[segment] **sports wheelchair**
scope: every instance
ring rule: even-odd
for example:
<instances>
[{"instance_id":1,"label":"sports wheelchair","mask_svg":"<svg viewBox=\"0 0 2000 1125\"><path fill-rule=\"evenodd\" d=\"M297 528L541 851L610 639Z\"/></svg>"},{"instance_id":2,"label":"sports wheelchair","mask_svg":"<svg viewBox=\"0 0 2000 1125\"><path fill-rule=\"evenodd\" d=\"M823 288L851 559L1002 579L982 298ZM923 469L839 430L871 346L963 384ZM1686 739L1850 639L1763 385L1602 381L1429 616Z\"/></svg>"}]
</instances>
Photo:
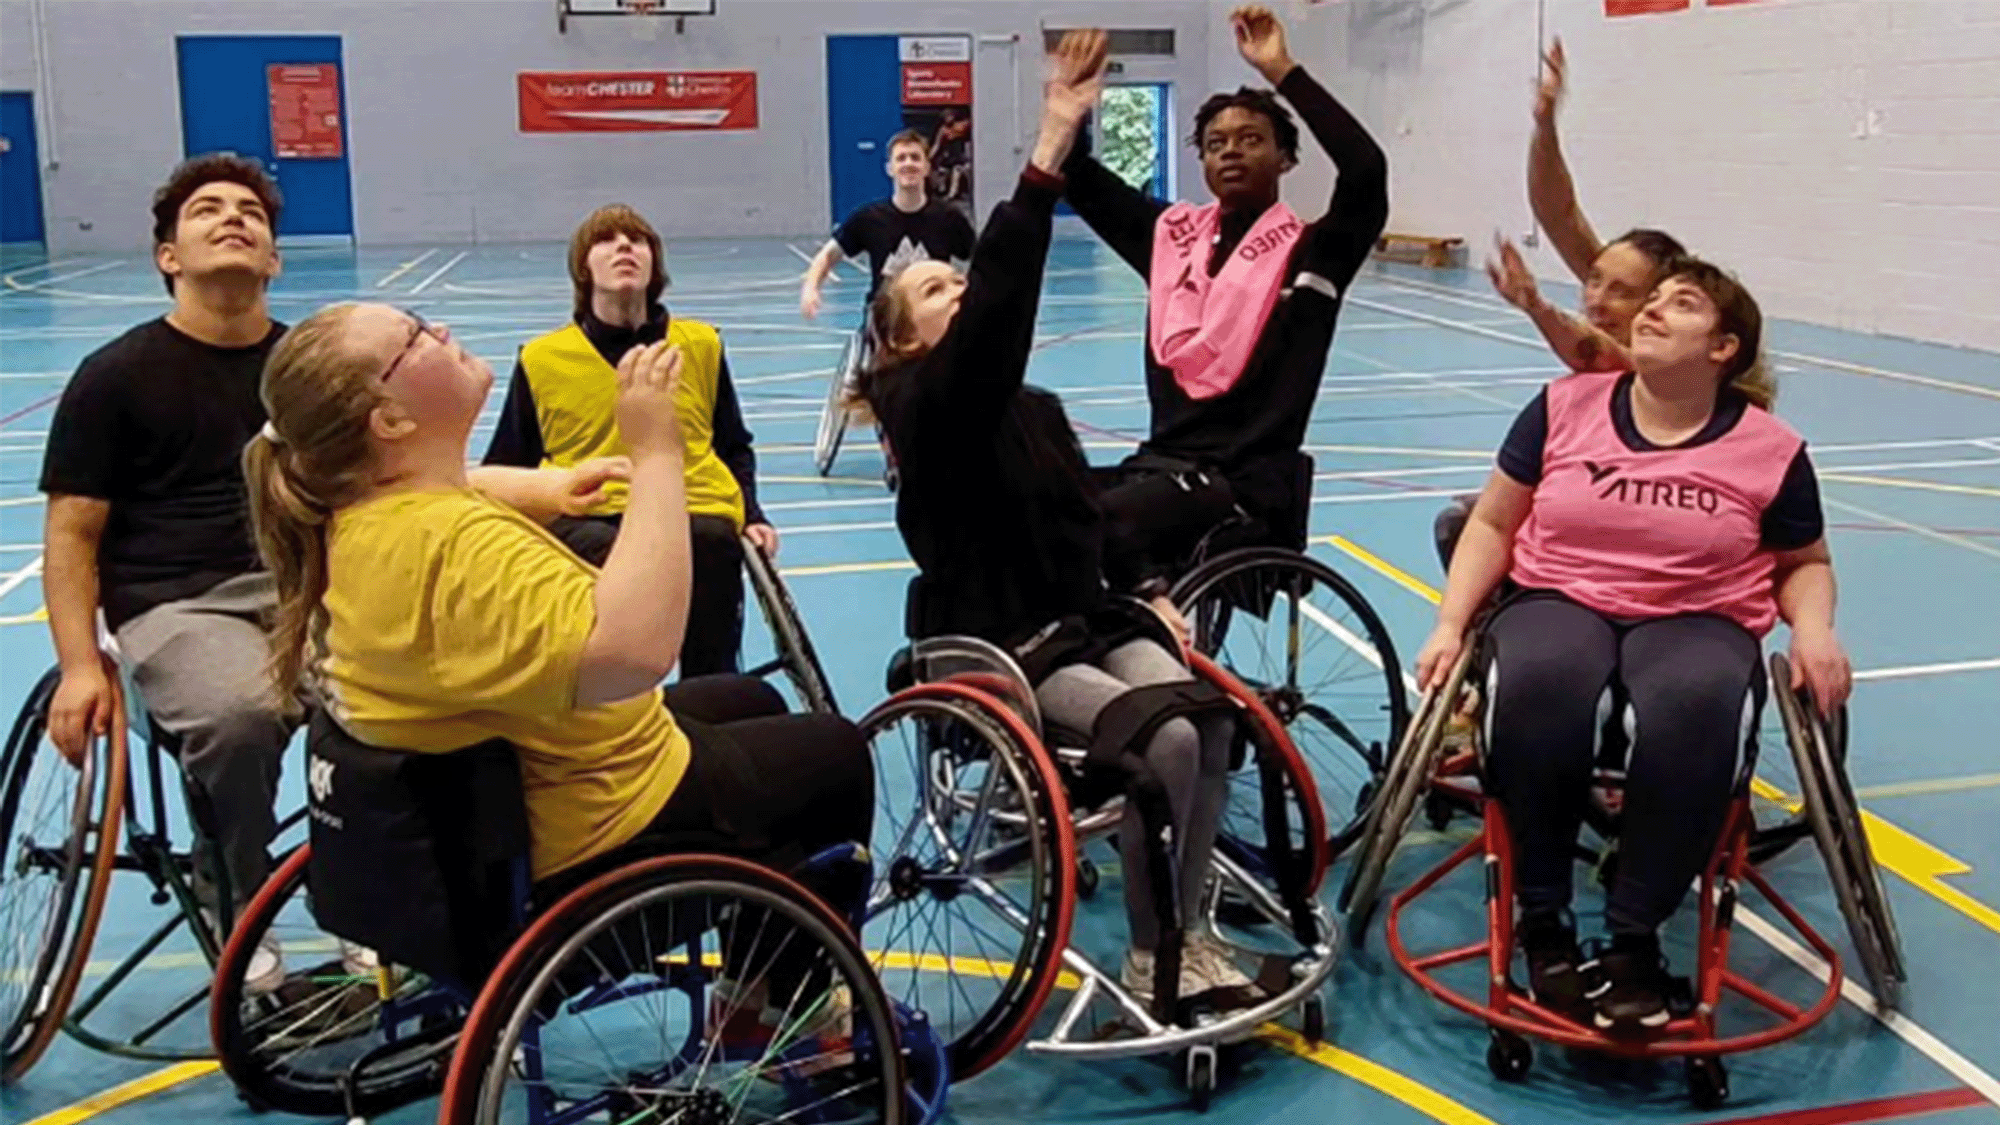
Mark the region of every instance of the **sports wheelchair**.
<instances>
[{"instance_id":1,"label":"sports wheelchair","mask_svg":"<svg viewBox=\"0 0 2000 1125\"><path fill-rule=\"evenodd\" d=\"M1030 1052L1084 1058L1178 1054L1194 1106L1206 1108L1218 1083L1219 1046L1246 1038L1265 1022L1298 1010L1309 1041L1325 1034L1321 987L1334 969L1340 936L1316 894L1330 860L1323 809L1311 771L1259 694L1199 652L1189 654L1191 671L1237 719L1236 767L1201 914L1203 927L1258 984L1268 1000L1219 1017L1198 997L1177 996L1181 936L1161 804L1099 771L1088 732L1064 731L1042 720L1027 676L1007 651L973 637L920 639L891 662L891 696L859 723L875 752L880 793L873 851L878 864L863 931L889 994L925 1010L950 1051L953 1076L967 1078L995 1065L1025 1039ZM1116 831L1127 799L1142 801L1163 923L1151 1004L1142 1001L1071 942L1077 901L1096 891L1095 866L1080 857L1080 842ZM1046 1035L1028 1040L1056 990L1071 993ZM1179 645L1147 607L1137 606L1172 652Z\"/></svg>"},{"instance_id":2,"label":"sports wheelchair","mask_svg":"<svg viewBox=\"0 0 2000 1125\"><path fill-rule=\"evenodd\" d=\"M831 474L848 430L856 423L856 415L851 400L859 375L868 360L870 351L864 327L856 330L843 351L841 359L831 376L815 434L814 465L819 475L825 477ZM885 461L884 484L891 492L895 491L898 482L895 458L884 440L881 446Z\"/></svg>"},{"instance_id":3,"label":"sports wheelchair","mask_svg":"<svg viewBox=\"0 0 2000 1125\"><path fill-rule=\"evenodd\" d=\"M445 755L402 754L364 747L319 713L308 730L311 843L290 854L249 905L221 955L211 1008L215 1048L225 1070L252 1104L305 1115L366 1118L441 1092L440 1122L458 1125L520 1119L551 1125L595 1119L668 1122L805 1121L926 1124L941 1114L949 1073L944 1052L920 1013L891 1006L844 916L785 874L717 853L727 842L688 838L686 849L530 888L526 858L528 831L518 763L506 743L490 743ZM285 950L330 949L333 933L345 957L269 990L251 987L248 964L259 946L280 939ZM858 844L809 858L801 872L868 866Z\"/></svg>"},{"instance_id":4,"label":"sports wheelchair","mask_svg":"<svg viewBox=\"0 0 2000 1125\"><path fill-rule=\"evenodd\" d=\"M1803 1033L1824 1018L1840 1000L1843 975L1841 955L1774 888L1759 868L1799 838L1801 822L1817 844L1835 889L1838 905L1881 1012L1894 1009L1907 976L1895 923L1845 769L1845 714L1824 718L1808 693L1791 689L1791 669L1784 655L1771 655L1768 682L1803 793L1798 818L1759 830L1749 796L1756 756L1746 756L1716 848L1698 880L1697 968L1692 980L1677 981L1667 1026L1648 1038L1616 1038L1537 1004L1514 980L1514 850L1500 803L1482 789L1484 701L1476 686L1485 653L1484 628L1499 607L1490 605L1470 630L1463 652L1438 687L1425 696L1384 780L1382 800L1371 810L1338 902L1357 945L1362 944L1391 861L1420 805L1439 829L1461 810L1481 817L1481 831L1391 900L1385 928L1391 957L1426 993L1489 1024L1488 1068L1501 1080L1520 1081L1532 1067L1531 1037L1574 1049L1632 1058L1683 1058L1691 1100L1703 1110L1721 1106L1730 1094L1722 1056L1775 1044ZM1814 1001L1797 1004L1732 971L1727 960L1744 886L1755 889L1828 968ZM1485 868L1486 936L1480 942L1435 952L1417 952L1406 939L1403 924L1411 904L1474 859ZM1579 859L1602 874L1615 864L1624 743L1607 737L1585 821L1600 844L1579 849ZM1486 997L1447 982L1441 973L1454 965L1484 964ZM1448 559L1456 531L1441 530L1440 551ZM1746 1017L1725 1028L1722 1020L1734 1007ZM1748 1004L1725 1007L1729 993Z\"/></svg>"},{"instance_id":5,"label":"sports wheelchair","mask_svg":"<svg viewBox=\"0 0 2000 1125\"><path fill-rule=\"evenodd\" d=\"M42 744L60 672L52 667L33 685L0 750L0 912L35 939L0 945L0 1085L21 1080L63 1030L92 1049L142 1060L179 1061L213 1058L209 1035L193 1015L210 994L208 978L233 924L228 905L236 900L219 865L206 863L198 824L185 829L168 795L177 782L179 741L153 721L119 673L114 641L101 636L106 668L120 699L110 737L96 740L79 769ZM776 568L760 548L745 538L743 565L771 638L772 656L748 671L760 677L781 676L802 708L831 714L837 710L829 682ZM202 975L161 1016L135 1029L108 1030L90 1022L109 999L184 928L194 944ZM149 884L151 904L173 908L126 956L78 1000L116 872L137 873ZM280 821L277 851L297 841L303 807ZM216 913L201 909L204 899L222 904ZM216 887L213 895L197 892L205 881Z\"/></svg>"},{"instance_id":6,"label":"sports wheelchair","mask_svg":"<svg viewBox=\"0 0 2000 1125\"><path fill-rule=\"evenodd\" d=\"M1395 645L1381 617L1353 583L1306 549L1315 462L1301 452L1270 473L1270 489L1287 497L1282 517L1255 516L1236 501L1228 483L1206 469L1143 453L1099 472L1100 487L1111 488L1149 475L1184 493L1211 494L1218 519L1191 548L1170 562L1175 579L1168 594L1190 624L1192 648L1231 671L1278 720L1318 780L1330 858L1338 859L1353 843L1380 787L1381 776L1410 719L1406 686Z\"/></svg>"},{"instance_id":7,"label":"sports wheelchair","mask_svg":"<svg viewBox=\"0 0 2000 1125\"><path fill-rule=\"evenodd\" d=\"M199 825L183 829L170 811L169 788L178 785L179 740L152 722L121 674L113 643L106 636L101 657L115 697L109 734L93 738L78 767L42 743L61 671L51 668L37 681L11 727L0 760L0 915L9 918L9 940L0 947L0 1084L20 1081L62 1031L91 1049L141 1060L183 1061L208 1057L207 1045L196 1028L178 1028L208 996L206 976L149 1023L113 1031L89 1021L182 928L193 941L198 967L205 971L215 964L230 926L229 905L235 901L225 870L202 843ZM117 871L142 875L153 906L172 906L164 918L86 993L78 998ZM280 839L299 823L302 809L279 823ZM144 765L143 781L134 777L134 754Z\"/></svg>"}]
</instances>

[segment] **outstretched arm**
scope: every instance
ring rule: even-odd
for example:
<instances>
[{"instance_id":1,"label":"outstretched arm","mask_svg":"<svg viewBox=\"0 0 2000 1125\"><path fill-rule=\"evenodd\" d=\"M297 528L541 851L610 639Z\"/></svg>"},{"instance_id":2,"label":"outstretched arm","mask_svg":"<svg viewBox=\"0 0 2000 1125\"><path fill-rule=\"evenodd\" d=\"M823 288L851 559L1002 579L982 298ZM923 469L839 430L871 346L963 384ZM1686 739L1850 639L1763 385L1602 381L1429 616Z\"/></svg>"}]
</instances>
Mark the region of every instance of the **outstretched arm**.
<instances>
[{"instance_id":1,"label":"outstretched arm","mask_svg":"<svg viewBox=\"0 0 2000 1125\"><path fill-rule=\"evenodd\" d=\"M1487 262L1489 277L1499 295L1526 313L1564 364L1574 371L1600 371L1629 369L1632 360L1626 347L1607 334L1550 303L1540 294L1537 284L1513 244L1503 239L1497 243L1498 258Z\"/></svg>"},{"instance_id":2,"label":"outstretched arm","mask_svg":"<svg viewBox=\"0 0 2000 1125\"><path fill-rule=\"evenodd\" d=\"M1389 216L1387 156L1366 128L1296 61L1289 50L1282 24L1268 9L1252 5L1235 11L1230 19L1240 53L1294 108L1339 171L1326 215L1312 227L1302 267L1343 288L1366 259Z\"/></svg>"},{"instance_id":3,"label":"outstretched arm","mask_svg":"<svg viewBox=\"0 0 2000 1125\"><path fill-rule=\"evenodd\" d=\"M1574 276L1580 281L1586 280L1603 246L1583 212L1560 143L1555 116L1566 85L1566 54L1559 38L1543 58L1543 67L1534 110L1535 126L1530 145L1528 167L1528 189L1533 216Z\"/></svg>"},{"instance_id":4,"label":"outstretched arm","mask_svg":"<svg viewBox=\"0 0 2000 1125\"><path fill-rule=\"evenodd\" d=\"M1130 185L1091 156L1087 139L1078 142L1061 170L1066 178L1065 197L1076 212L1099 238L1143 277L1149 275L1155 225L1167 205Z\"/></svg>"},{"instance_id":5,"label":"outstretched arm","mask_svg":"<svg viewBox=\"0 0 2000 1125\"><path fill-rule=\"evenodd\" d=\"M963 423L995 419L1025 380L1051 232L1054 205L1064 185L1057 171L1064 165L1080 125L1101 92L1106 36L1097 32L1069 32L1057 49L1040 131L1031 159L1011 199L997 206L975 248L956 319L940 346L950 349L950 360L926 390L935 404Z\"/></svg>"}]
</instances>

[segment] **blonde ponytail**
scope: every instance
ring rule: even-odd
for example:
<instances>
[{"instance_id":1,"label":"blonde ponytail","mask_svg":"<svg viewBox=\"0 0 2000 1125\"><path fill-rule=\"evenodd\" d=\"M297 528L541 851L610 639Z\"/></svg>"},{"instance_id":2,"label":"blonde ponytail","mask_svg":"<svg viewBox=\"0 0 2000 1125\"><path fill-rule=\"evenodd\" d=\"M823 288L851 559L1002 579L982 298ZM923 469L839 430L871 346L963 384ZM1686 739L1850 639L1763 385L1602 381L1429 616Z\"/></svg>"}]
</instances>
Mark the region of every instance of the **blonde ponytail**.
<instances>
[{"instance_id":1,"label":"blonde ponytail","mask_svg":"<svg viewBox=\"0 0 2000 1125\"><path fill-rule=\"evenodd\" d=\"M357 305L336 305L314 314L286 333L267 360L260 391L271 422L244 448L243 461L253 531L260 556L276 582L278 603L270 628L271 659L268 671L278 700L293 705L313 647L326 626L323 600L328 587L327 536L334 513L362 497L372 479L369 417L383 398L376 383L381 358L345 347L345 323Z\"/></svg>"},{"instance_id":2,"label":"blonde ponytail","mask_svg":"<svg viewBox=\"0 0 2000 1125\"><path fill-rule=\"evenodd\" d=\"M1759 356L1750 367L1731 380L1731 385L1751 403L1767 411L1774 411L1778 393L1777 381L1769 365L1763 357Z\"/></svg>"}]
</instances>

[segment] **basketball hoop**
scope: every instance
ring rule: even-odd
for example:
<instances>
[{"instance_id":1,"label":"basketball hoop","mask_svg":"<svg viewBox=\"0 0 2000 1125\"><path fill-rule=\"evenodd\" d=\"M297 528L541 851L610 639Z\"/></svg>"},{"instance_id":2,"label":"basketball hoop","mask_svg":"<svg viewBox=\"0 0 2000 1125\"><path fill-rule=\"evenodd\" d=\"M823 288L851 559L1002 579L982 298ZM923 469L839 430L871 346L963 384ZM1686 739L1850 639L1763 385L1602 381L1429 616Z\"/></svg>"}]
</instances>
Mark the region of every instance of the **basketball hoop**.
<instances>
[{"instance_id":1,"label":"basketball hoop","mask_svg":"<svg viewBox=\"0 0 2000 1125\"><path fill-rule=\"evenodd\" d=\"M657 37L658 25L653 22L658 13L660 5L658 0L621 0L630 16L637 17L632 27L633 38L640 41L652 41Z\"/></svg>"}]
</instances>

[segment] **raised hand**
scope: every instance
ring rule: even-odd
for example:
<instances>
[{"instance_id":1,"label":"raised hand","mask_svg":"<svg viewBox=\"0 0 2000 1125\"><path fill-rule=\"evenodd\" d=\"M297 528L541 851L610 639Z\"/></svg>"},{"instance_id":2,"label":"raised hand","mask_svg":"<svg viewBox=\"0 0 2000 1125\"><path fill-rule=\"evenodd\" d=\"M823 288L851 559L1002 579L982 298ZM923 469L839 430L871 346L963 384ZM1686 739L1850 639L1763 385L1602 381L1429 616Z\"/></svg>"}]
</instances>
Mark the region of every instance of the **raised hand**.
<instances>
[{"instance_id":1,"label":"raised hand","mask_svg":"<svg viewBox=\"0 0 2000 1125\"><path fill-rule=\"evenodd\" d=\"M1103 89L1103 74L1108 54L1108 37L1104 31L1093 29L1068 31L1049 57L1050 75L1045 91L1045 118L1073 126L1078 124L1094 109Z\"/></svg>"},{"instance_id":2,"label":"raised hand","mask_svg":"<svg viewBox=\"0 0 2000 1125\"><path fill-rule=\"evenodd\" d=\"M1542 67L1534 105L1534 118L1536 123L1546 127L1554 124L1557 111L1566 89L1566 54L1560 37L1553 41L1551 48L1542 55Z\"/></svg>"},{"instance_id":3,"label":"raised hand","mask_svg":"<svg viewBox=\"0 0 2000 1125\"><path fill-rule=\"evenodd\" d=\"M646 458L669 455L677 459L684 456L684 445L675 398L683 361L678 348L663 341L626 351L617 368L618 395L615 408L620 434L635 463Z\"/></svg>"},{"instance_id":4,"label":"raised hand","mask_svg":"<svg viewBox=\"0 0 2000 1125\"><path fill-rule=\"evenodd\" d=\"M1262 5L1245 5L1231 12L1230 20L1240 56L1275 86L1296 64L1289 51L1284 26L1270 10Z\"/></svg>"},{"instance_id":5,"label":"raised hand","mask_svg":"<svg viewBox=\"0 0 2000 1125\"><path fill-rule=\"evenodd\" d=\"M1511 304L1525 311L1531 311L1542 302L1536 281L1514 245L1503 237L1496 236L1496 258L1489 258L1486 264L1487 273L1497 293Z\"/></svg>"},{"instance_id":6,"label":"raised hand","mask_svg":"<svg viewBox=\"0 0 2000 1125\"><path fill-rule=\"evenodd\" d=\"M631 460L625 457L609 457L589 460L562 471L557 502L560 514L573 517L591 514L607 498L606 485L614 481L629 481L631 473Z\"/></svg>"}]
</instances>

